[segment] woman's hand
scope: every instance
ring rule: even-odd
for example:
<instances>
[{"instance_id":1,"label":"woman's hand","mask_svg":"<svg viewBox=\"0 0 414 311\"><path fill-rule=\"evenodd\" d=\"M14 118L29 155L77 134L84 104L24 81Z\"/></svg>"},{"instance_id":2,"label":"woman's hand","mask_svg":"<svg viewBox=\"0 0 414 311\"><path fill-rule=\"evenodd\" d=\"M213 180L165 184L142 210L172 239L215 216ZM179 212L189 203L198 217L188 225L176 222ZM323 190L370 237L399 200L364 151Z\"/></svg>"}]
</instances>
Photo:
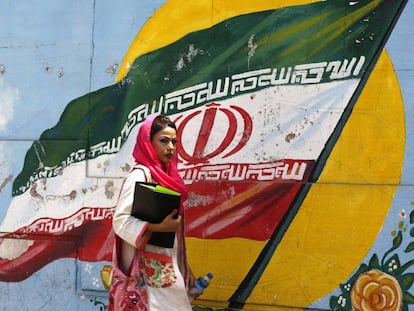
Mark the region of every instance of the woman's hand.
<instances>
[{"instance_id":1,"label":"woman's hand","mask_svg":"<svg viewBox=\"0 0 414 311\"><path fill-rule=\"evenodd\" d=\"M153 223L149 223L147 230L153 232L176 232L179 228L182 220L180 214L175 220L174 217L178 212L175 208L170 214L165 217L161 223L155 224Z\"/></svg>"}]
</instances>

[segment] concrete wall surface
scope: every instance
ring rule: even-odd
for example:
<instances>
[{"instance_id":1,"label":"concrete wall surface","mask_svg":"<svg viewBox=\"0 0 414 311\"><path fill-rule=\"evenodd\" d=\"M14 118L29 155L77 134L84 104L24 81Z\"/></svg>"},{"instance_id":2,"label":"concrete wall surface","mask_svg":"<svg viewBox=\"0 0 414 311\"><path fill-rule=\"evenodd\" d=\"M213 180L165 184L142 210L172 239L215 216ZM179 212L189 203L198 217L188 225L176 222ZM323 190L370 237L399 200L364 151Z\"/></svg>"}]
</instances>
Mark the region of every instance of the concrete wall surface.
<instances>
[{"instance_id":1,"label":"concrete wall surface","mask_svg":"<svg viewBox=\"0 0 414 311\"><path fill-rule=\"evenodd\" d=\"M139 126L150 113L167 114L177 125L179 171L190 193L185 208L188 260L196 276L212 271L214 278L206 292L193 302L195 310L414 310L414 102L414 36L412 24L414 2L406 0L315 1L311 0L216 1L142 0L2 1L0 8L0 310L83 310L107 310L113 243L112 220L123 178L134 164L132 151Z\"/></svg>"}]
</instances>

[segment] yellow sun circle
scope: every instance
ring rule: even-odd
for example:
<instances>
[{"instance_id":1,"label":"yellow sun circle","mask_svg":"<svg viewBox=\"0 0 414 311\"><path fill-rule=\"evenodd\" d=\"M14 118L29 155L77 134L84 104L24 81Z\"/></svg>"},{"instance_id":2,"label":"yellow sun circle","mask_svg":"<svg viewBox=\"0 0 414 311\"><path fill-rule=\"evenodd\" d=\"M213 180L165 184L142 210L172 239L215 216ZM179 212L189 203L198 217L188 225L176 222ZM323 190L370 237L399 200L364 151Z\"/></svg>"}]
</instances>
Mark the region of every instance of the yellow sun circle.
<instances>
[{"instance_id":1,"label":"yellow sun circle","mask_svg":"<svg viewBox=\"0 0 414 311\"><path fill-rule=\"evenodd\" d=\"M265 305L279 305L305 307L329 294L348 278L364 258L374 242L385 220L401 175L405 140L404 109L398 82L391 62L386 52L383 52L333 150L317 183L312 186L299 211L276 250L267 268L246 303L266 309ZM189 1L169 0L157 11L142 28L133 41L121 65L116 81L125 76L136 58L146 53L163 47L179 39L188 33L207 28L226 19L242 14L295 5L308 4L315 1L287 0L283 1L265 0L253 2L249 0L235 1ZM206 268L215 273L214 284L203 296L209 304L224 305L249 270L265 243L243 239L204 240L188 237L189 260L196 275L204 273Z\"/></svg>"}]
</instances>

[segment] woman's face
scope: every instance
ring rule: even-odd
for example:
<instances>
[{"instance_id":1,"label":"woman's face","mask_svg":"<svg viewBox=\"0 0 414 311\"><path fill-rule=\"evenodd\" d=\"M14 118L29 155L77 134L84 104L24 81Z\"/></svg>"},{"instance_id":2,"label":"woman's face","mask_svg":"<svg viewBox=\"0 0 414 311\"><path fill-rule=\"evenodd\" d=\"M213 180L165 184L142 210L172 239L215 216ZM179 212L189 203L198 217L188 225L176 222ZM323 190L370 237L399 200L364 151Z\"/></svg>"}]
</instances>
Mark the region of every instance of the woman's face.
<instances>
[{"instance_id":1,"label":"woman's face","mask_svg":"<svg viewBox=\"0 0 414 311\"><path fill-rule=\"evenodd\" d=\"M176 130L173 128L167 126L155 134L154 135L151 142L156 155L162 164L169 163L172 159L175 153L176 149Z\"/></svg>"}]
</instances>

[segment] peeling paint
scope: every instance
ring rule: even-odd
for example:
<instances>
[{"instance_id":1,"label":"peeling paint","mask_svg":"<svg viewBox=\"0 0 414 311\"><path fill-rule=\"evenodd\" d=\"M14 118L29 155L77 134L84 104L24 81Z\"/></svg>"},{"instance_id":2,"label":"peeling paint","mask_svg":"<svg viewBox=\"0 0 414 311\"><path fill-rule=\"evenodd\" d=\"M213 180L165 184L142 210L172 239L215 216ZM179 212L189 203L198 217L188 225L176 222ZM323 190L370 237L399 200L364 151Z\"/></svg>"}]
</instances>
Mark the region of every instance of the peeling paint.
<instances>
[{"instance_id":1,"label":"peeling paint","mask_svg":"<svg viewBox=\"0 0 414 311\"><path fill-rule=\"evenodd\" d=\"M117 189L115 186L114 182L111 180L105 184L105 195L107 199L112 199L114 196Z\"/></svg>"},{"instance_id":2,"label":"peeling paint","mask_svg":"<svg viewBox=\"0 0 414 311\"><path fill-rule=\"evenodd\" d=\"M113 75L117 72L118 66L118 64L116 63L112 65L106 69L106 73L111 74L109 75Z\"/></svg>"},{"instance_id":3,"label":"peeling paint","mask_svg":"<svg viewBox=\"0 0 414 311\"><path fill-rule=\"evenodd\" d=\"M131 167L129 163L126 163L122 166L121 167L122 172L128 172L131 168Z\"/></svg>"},{"instance_id":4,"label":"peeling paint","mask_svg":"<svg viewBox=\"0 0 414 311\"><path fill-rule=\"evenodd\" d=\"M51 73L52 71L52 67L46 63L44 66L44 68L47 73Z\"/></svg>"},{"instance_id":5,"label":"peeling paint","mask_svg":"<svg viewBox=\"0 0 414 311\"><path fill-rule=\"evenodd\" d=\"M62 78L64 74L63 69L61 66L58 70L57 75L60 79L61 76Z\"/></svg>"},{"instance_id":6,"label":"peeling paint","mask_svg":"<svg viewBox=\"0 0 414 311\"><path fill-rule=\"evenodd\" d=\"M249 50L248 55L248 68L250 68L250 60L253 56L254 55L256 50L258 46L254 41L255 35L251 35L251 36L248 41L248 46Z\"/></svg>"},{"instance_id":7,"label":"peeling paint","mask_svg":"<svg viewBox=\"0 0 414 311\"><path fill-rule=\"evenodd\" d=\"M14 175L9 174L3 181L0 186L0 194L6 186L11 180L12 182L13 176Z\"/></svg>"},{"instance_id":8,"label":"peeling paint","mask_svg":"<svg viewBox=\"0 0 414 311\"><path fill-rule=\"evenodd\" d=\"M176 70L179 71L180 71L185 67L186 63L191 63L194 58L198 55L203 55L204 53L204 51L200 49L195 48L194 45L195 44L190 44L188 48L188 49L187 53L180 55L180 57L176 65Z\"/></svg>"},{"instance_id":9,"label":"peeling paint","mask_svg":"<svg viewBox=\"0 0 414 311\"><path fill-rule=\"evenodd\" d=\"M295 139L297 135L296 134L291 132L292 133L287 134L285 138L285 141L288 143L290 143L292 139L293 141L294 137Z\"/></svg>"},{"instance_id":10,"label":"peeling paint","mask_svg":"<svg viewBox=\"0 0 414 311\"><path fill-rule=\"evenodd\" d=\"M5 238L0 245L0 258L4 258L10 260L18 257L23 253L31 246L35 243L34 242L33 240Z\"/></svg>"}]
</instances>

